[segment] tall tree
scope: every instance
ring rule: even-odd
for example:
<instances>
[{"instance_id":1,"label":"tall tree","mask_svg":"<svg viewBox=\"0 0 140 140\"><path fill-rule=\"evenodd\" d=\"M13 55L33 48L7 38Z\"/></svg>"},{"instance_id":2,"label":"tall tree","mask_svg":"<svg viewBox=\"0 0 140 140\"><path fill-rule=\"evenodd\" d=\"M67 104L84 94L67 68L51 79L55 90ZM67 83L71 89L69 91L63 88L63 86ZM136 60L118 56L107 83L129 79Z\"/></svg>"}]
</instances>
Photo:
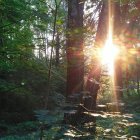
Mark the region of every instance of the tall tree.
<instances>
[{"instance_id":1,"label":"tall tree","mask_svg":"<svg viewBox=\"0 0 140 140\"><path fill-rule=\"evenodd\" d=\"M67 43L67 51L66 49L67 55L67 95L73 94L74 93L78 93L82 91L83 90L83 86L84 68L84 63L83 46L83 35L82 31L83 23L83 10L84 6L82 1L80 0L68 0L68 26Z\"/></svg>"},{"instance_id":2,"label":"tall tree","mask_svg":"<svg viewBox=\"0 0 140 140\"><path fill-rule=\"evenodd\" d=\"M120 2L119 0L117 1L111 1L111 13L113 20L113 37L117 42L118 40L118 38L121 32L121 13L120 6ZM123 93L121 89L123 88L122 75L122 64L121 66L122 62L121 58L120 56L116 58L114 65L114 78L115 92L117 100L121 100L123 95ZM119 45L118 47L120 47Z\"/></svg>"},{"instance_id":3,"label":"tall tree","mask_svg":"<svg viewBox=\"0 0 140 140\"><path fill-rule=\"evenodd\" d=\"M94 48L95 46L98 50L98 48L102 48L104 44L107 37L108 25L108 3L107 1L103 1L102 3L102 7L99 15L97 30L95 41L95 45ZM95 109L96 108L96 104L97 94L100 87L99 84L101 73L101 67L100 62L98 57L96 61L97 62L92 62L96 65L93 65L93 67L89 73L87 81L86 90L89 91L92 96L93 99L91 105L91 109Z\"/></svg>"}]
</instances>

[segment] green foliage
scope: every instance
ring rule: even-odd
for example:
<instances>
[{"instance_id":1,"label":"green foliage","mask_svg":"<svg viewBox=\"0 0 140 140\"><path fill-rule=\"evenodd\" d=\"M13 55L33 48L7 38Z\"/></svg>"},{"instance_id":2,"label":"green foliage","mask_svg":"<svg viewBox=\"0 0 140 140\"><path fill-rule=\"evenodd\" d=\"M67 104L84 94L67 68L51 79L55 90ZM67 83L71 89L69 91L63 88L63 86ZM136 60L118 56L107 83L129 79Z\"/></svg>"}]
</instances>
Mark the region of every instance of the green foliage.
<instances>
[{"instance_id":1,"label":"green foliage","mask_svg":"<svg viewBox=\"0 0 140 140\"><path fill-rule=\"evenodd\" d=\"M34 35L39 32L49 32L48 27L52 26L52 22L53 22L52 18L51 18L53 14L47 5L43 3L46 1L35 1L37 0L30 1L20 0L22 1L14 0L1 0L0 3L0 47L0 96L0 110L2 120L7 120L11 118L11 120L16 119L16 113L18 117L23 112L32 114L34 109L38 109L39 108L44 107L45 102L46 102L44 97L48 95L48 68L47 66L49 62L44 62L44 59L40 60L35 57L34 51L36 43L34 39ZM53 68L54 73L58 76L52 76L51 86L52 92L57 91L64 92L64 88L60 88L63 82L60 81L59 76L61 77L62 72L60 70ZM53 7L53 3L49 2L49 4ZM54 105L56 100L52 99ZM25 114L22 118L27 118ZM6 117L4 117L4 114L7 114ZM60 24L60 20L58 19L58 20Z\"/></svg>"},{"instance_id":2,"label":"green foliage","mask_svg":"<svg viewBox=\"0 0 140 140\"><path fill-rule=\"evenodd\" d=\"M20 60L16 60L16 63L12 64L10 62L11 66L12 67L4 67L2 62L2 65L1 63L3 70L1 70L1 76L4 79L0 79L0 86L1 96L0 100L1 100L0 104L1 110L6 111L10 110L11 111L30 111L36 108L36 107L43 106L46 101L41 97L43 97L47 95L47 89L46 87L48 83L48 80L47 67L43 64L39 62L35 60L29 60L24 62L24 60L23 59L22 64ZM64 97L60 94L53 92L60 89L58 84L57 86L56 83L60 83L60 81L57 81L55 77L54 78L53 82L52 80L51 88L53 89L52 92L49 97L50 101L50 106L54 106L59 104L58 103L62 98L62 96L64 101ZM58 71L57 73L57 74L59 75ZM14 70L11 69L13 68Z\"/></svg>"},{"instance_id":3,"label":"green foliage","mask_svg":"<svg viewBox=\"0 0 140 140\"><path fill-rule=\"evenodd\" d=\"M60 113L61 110L59 109L55 110L53 110L53 112L46 110L39 110L35 111L36 115L35 115L37 118L41 123L51 125L56 123L63 119L63 113Z\"/></svg>"},{"instance_id":4,"label":"green foliage","mask_svg":"<svg viewBox=\"0 0 140 140\"><path fill-rule=\"evenodd\" d=\"M61 94L65 93L66 78L65 49L65 41L66 43L65 34L67 9L64 1L56 0L58 11L57 10L56 29L56 34L59 34L60 42L59 41L60 51L60 65L56 67L55 64L55 49L58 47L56 41L52 42L51 40L53 32L54 18L56 8L55 1L45 0L0 0L0 131L9 136L2 137L1 140L39 140L41 133L41 126L45 129L42 134L43 138L48 140L61 138L64 139L93 139L97 137L96 139L104 139L108 136L113 137L113 136L120 137L127 135L126 137L129 138L133 135L139 136L140 129L139 124L140 103L139 102L140 96L135 88L131 90L129 95L125 94L124 100L127 105L126 110L133 113L133 118L127 118L122 115L120 116L114 116L103 118L101 117L97 118L96 137L86 132L84 134L76 130L79 129L84 132L83 126L79 126L75 128L69 126L61 123L63 116L63 111L60 109L63 105L65 101L65 97ZM90 54L91 59L96 59L97 57L96 49L91 48L89 51L89 45L93 46L93 39L96 33L95 30L97 19L97 14L93 15L93 10L96 14L100 9L101 5L100 1L94 1L91 6L87 6L87 11L90 10L90 11L85 20L86 25L85 29L76 29L72 31L68 31L67 34L76 34L79 38L79 34L84 33L86 40L85 46L88 50L84 49ZM98 97L98 102L103 104L112 101L113 95L113 90L110 85L110 80L107 78L101 78L101 88ZM129 5L129 10L124 18L124 22L133 22L133 19L136 19L135 26L130 28L139 28L139 9L136 0L132 0ZM129 56L133 64L129 65L129 72L133 73L129 79L129 84L133 86L137 84L133 79L135 79L135 71L139 69L135 67L137 62L133 58ZM44 54L44 49L48 49L48 53L52 46L54 48L53 52L54 54L52 62L51 77L50 81L48 79L48 73L49 69L48 66L50 61L49 59L50 53ZM19 123L21 122L35 119L36 116L38 122L29 122ZM128 4L129 0L122 0L121 6ZM40 50L40 57L38 58L34 51ZM47 101L47 110L43 110L43 109ZM134 36L128 35L123 35L129 38ZM48 85L50 86L50 91L48 94ZM90 68L85 68L87 73ZM96 61L91 60L91 64ZM95 8L91 11L93 5ZM94 54L90 53L92 50ZM38 38L44 38L42 40ZM130 43L133 40L129 40ZM37 46L39 45L45 45L43 46ZM15 125L8 125L13 124Z\"/></svg>"},{"instance_id":5,"label":"green foliage","mask_svg":"<svg viewBox=\"0 0 140 140\"><path fill-rule=\"evenodd\" d=\"M18 135L12 136L14 135L10 136L7 136L3 138L0 139L3 140L38 140L39 138L39 134L37 133L32 133L34 134L30 134L25 136L16 136Z\"/></svg>"},{"instance_id":6,"label":"green foliage","mask_svg":"<svg viewBox=\"0 0 140 140\"><path fill-rule=\"evenodd\" d=\"M130 126L130 127L126 129L126 131L131 137L132 135L135 136L140 137L140 132L139 134L140 130L140 125L133 125L135 126Z\"/></svg>"}]
</instances>

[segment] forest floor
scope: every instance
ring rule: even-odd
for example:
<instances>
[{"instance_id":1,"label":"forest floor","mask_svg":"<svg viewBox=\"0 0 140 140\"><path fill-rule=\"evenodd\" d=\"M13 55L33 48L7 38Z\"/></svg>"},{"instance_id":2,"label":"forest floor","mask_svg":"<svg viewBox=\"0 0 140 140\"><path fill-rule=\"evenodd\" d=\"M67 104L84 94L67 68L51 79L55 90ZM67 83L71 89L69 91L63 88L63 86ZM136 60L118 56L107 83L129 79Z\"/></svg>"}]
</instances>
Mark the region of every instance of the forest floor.
<instances>
[{"instance_id":1,"label":"forest floor","mask_svg":"<svg viewBox=\"0 0 140 140\"><path fill-rule=\"evenodd\" d=\"M87 123L81 124L79 123L73 126L73 125L63 123L63 112L58 111L54 113L42 110L43 111L38 112L37 116L39 121L29 121L21 123L15 124L7 124L3 122L0 123L0 140L136 140L140 139L140 113L138 108L140 103L136 104L133 103L126 106L124 111L122 112L105 112L101 111L100 113L90 113L90 115L95 117L96 119L93 121Z\"/></svg>"}]
</instances>

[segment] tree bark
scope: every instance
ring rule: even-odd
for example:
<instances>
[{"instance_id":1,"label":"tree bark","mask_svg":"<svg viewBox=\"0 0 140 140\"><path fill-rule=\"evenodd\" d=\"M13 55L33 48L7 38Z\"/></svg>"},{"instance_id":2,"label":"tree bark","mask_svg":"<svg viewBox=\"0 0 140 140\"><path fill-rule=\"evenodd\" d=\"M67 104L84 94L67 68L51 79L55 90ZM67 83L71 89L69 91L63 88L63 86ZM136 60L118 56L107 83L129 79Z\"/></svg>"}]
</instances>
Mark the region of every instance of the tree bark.
<instances>
[{"instance_id":1,"label":"tree bark","mask_svg":"<svg viewBox=\"0 0 140 140\"><path fill-rule=\"evenodd\" d=\"M109 6L108 8L108 2L107 1L103 1L102 8L99 15L99 20L97 30L95 41L95 47L100 48L104 47L105 42L107 38L108 26L109 13L108 10Z\"/></svg>"},{"instance_id":2,"label":"tree bark","mask_svg":"<svg viewBox=\"0 0 140 140\"><path fill-rule=\"evenodd\" d=\"M83 23L83 9L84 7L83 2L82 4L80 0L68 0L68 25L67 42L67 50L66 48L67 56L67 96L72 94L75 93L80 93L83 89L84 66L84 62L83 45L83 35L82 31Z\"/></svg>"},{"instance_id":3,"label":"tree bark","mask_svg":"<svg viewBox=\"0 0 140 140\"><path fill-rule=\"evenodd\" d=\"M57 66L59 66L59 62L60 52L60 36L58 32L57 31L56 40L56 46L55 51L56 51L55 64Z\"/></svg>"},{"instance_id":4,"label":"tree bark","mask_svg":"<svg viewBox=\"0 0 140 140\"><path fill-rule=\"evenodd\" d=\"M114 78L115 92L117 100L117 101L122 99L123 95L123 93L121 89L123 89L123 85L122 72L122 61L120 57L121 56L118 56L115 61L114 64ZM114 17L113 22L113 38L117 41L118 41L119 36L121 32L121 18L120 5L119 1L114 2L113 0L112 2L112 17ZM119 45L118 47L120 47Z\"/></svg>"},{"instance_id":5,"label":"tree bark","mask_svg":"<svg viewBox=\"0 0 140 140\"><path fill-rule=\"evenodd\" d=\"M92 97L92 99L93 99L91 104L92 104L90 109L95 110L96 108L96 106L97 94L100 87L100 83L99 80L100 82L101 70L101 66L99 58L97 58L96 63L94 60L93 64L95 64L89 73L89 74L87 79L86 90L89 91ZM108 2L105 2L104 0L101 11L99 15L99 20L97 30L95 41L95 45L94 47L98 48L102 48L104 46L106 38L107 38L108 24Z\"/></svg>"}]
</instances>

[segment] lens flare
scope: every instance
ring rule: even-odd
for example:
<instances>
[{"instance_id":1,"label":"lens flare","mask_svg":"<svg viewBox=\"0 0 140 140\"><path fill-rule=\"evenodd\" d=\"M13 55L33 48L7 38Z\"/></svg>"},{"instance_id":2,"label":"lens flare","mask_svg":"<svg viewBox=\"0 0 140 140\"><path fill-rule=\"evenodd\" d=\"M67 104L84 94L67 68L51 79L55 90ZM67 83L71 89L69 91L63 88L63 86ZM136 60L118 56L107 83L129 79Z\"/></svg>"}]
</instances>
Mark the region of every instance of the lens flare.
<instances>
[{"instance_id":1,"label":"lens flare","mask_svg":"<svg viewBox=\"0 0 140 140\"><path fill-rule=\"evenodd\" d=\"M114 63L115 59L119 52L119 50L113 43L111 39L108 39L106 42L105 46L102 48L101 53L101 63L106 66L107 70L109 74L109 75L113 75L114 73Z\"/></svg>"}]
</instances>

